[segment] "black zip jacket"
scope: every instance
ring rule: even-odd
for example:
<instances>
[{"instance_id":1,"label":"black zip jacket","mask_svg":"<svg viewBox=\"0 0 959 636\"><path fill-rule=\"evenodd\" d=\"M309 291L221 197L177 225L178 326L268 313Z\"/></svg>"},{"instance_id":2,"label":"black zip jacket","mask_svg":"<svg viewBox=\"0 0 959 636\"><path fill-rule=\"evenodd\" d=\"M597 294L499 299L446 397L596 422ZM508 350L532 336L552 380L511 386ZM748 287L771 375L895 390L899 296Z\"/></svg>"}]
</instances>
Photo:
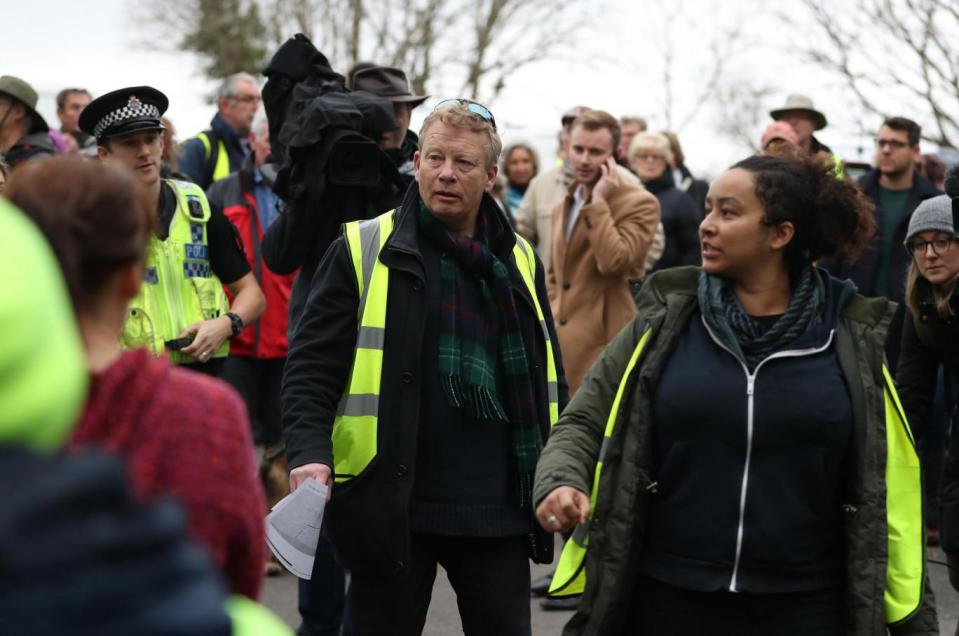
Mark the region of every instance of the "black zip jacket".
<instances>
[{"instance_id":1,"label":"black zip jacket","mask_svg":"<svg viewBox=\"0 0 959 636\"><path fill-rule=\"evenodd\" d=\"M397 213L394 230L381 251L380 260L390 268L376 457L360 476L335 487L324 521L343 565L350 570L380 575L403 574L408 570L410 544L409 507L414 480L423 382L438 382L422 374L421 362L427 313L424 268L416 215L420 200L417 188L412 186ZM350 373L357 334L358 291L353 266L344 237L335 240L317 270L302 317L294 329L282 389L283 421L290 469L313 462L333 465L331 434L336 411ZM526 351L530 364L544 444L549 432L545 345L533 302L511 256L515 237L493 199L486 193L482 199L483 213L493 214L503 239L493 250L509 267ZM535 286L552 342L558 375L560 409L564 408L568 395L541 263L537 258ZM534 530L530 556L539 563L552 560L552 538L534 523L530 517Z\"/></svg>"},{"instance_id":2,"label":"black zip jacket","mask_svg":"<svg viewBox=\"0 0 959 636\"><path fill-rule=\"evenodd\" d=\"M955 381L959 372L959 321L955 317L943 319L935 308L931 285L923 277L917 281L919 292L919 311L917 316L907 311L902 330L901 349L896 375L897 389L909 423L915 437L921 439L930 417L938 367L941 363L949 379ZM950 579L954 588L959 589L959 426L956 422L955 404L948 405L953 412L948 451L943 468L940 500L941 510L941 545L950 563ZM959 299L954 295L952 299L953 311L959 310ZM917 322L925 333L921 341Z\"/></svg>"},{"instance_id":3,"label":"black zip jacket","mask_svg":"<svg viewBox=\"0 0 959 636\"><path fill-rule=\"evenodd\" d=\"M676 187L670 170L665 170L659 178L642 183L660 202L665 240L664 252L652 271L671 267L689 265L699 265L701 260L698 230L702 215L697 211L695 201L687 194Z\"/></svg>"}]
</instances>

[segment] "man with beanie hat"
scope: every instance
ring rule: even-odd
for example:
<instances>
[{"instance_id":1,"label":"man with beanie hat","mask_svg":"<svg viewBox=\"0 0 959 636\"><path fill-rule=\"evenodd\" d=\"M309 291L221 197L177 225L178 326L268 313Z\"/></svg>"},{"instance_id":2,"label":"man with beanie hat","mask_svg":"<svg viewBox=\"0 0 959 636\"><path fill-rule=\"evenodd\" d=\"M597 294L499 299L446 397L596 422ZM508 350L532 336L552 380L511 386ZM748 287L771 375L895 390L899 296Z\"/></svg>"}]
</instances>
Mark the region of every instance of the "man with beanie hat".
<instances>
[{"instance_id":1,"label":"man with beanie hat","mask_svg":"<svg viewBox=\"0 0 959 636\"><path fill-rule=\"evenodd\" d=\"M33 158L54 154L55 150L48 133L48 125L36 109L38 95L31 85L19 78L12 76L1 76L0 81L0 154L6 163L13 167L22 162Z\"/></svg>"}]
</instances>

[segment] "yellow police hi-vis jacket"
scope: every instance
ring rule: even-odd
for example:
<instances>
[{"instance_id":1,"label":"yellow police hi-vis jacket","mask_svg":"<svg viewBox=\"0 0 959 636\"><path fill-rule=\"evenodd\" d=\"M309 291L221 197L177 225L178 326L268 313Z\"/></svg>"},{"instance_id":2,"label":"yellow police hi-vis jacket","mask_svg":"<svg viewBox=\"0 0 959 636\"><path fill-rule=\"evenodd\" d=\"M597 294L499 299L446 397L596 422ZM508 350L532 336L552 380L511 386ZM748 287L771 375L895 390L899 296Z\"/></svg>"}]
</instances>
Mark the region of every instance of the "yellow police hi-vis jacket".
<instances>
[{"instance_id":1,"label":"yellow police hi-vis jacket","mask_svg":"<svg viewBox=\"0 0 959 636\"><path fill-rule=\"evenodd\" d=\"M146 265L143 283L138 294L130 304L122 335L122 345L128 348L145 347L158 357L165 349L165 342L176 339L186 327L197 322L218 317L229 311L229 303L220 281L211 269L207 230L211 212L203 190L192 183L168 180L177 198L177 208L170 225L168 237L161 241L152 232L148 241ZM171 351L171 360L176 363L191 363L197 360L177 351ZM215 358L226 357L229 351L229 341L225 341L215 354Z\"/></svg>"}]
</instances>

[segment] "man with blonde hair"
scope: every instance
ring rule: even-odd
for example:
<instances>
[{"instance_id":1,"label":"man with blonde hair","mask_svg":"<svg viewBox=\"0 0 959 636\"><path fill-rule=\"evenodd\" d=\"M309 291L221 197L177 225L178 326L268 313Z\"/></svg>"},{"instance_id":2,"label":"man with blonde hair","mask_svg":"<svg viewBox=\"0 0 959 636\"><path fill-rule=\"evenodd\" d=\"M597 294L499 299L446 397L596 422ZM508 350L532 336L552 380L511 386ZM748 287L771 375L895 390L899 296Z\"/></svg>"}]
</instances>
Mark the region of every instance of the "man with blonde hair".
<instances>
[{"instance_id":1,"label":"man with blonde hair","mask_svg":"<svg viewBox=\"0 0 959 636\"><path fill-rule=\"evenodd\" d=\"M417 189L410 189L400 207L371 220L347 224L317 270L304 313L294 332L283 384L284 426L293 489L311 477L333 489L324 522L341 563L351 572L350 612L357 634L421 634L438 563L444 567L455 590L465 633L527 636L531 633L528 560L551 562L553 539L534 522L530 488L535 464L550 427L567 398L542 265L529 243L514 234L488 191L497 176L501 145L492 113L480 104L459 99L442 101L423 123L420 149L414 156Z\"/></svg>"}]
</instances>

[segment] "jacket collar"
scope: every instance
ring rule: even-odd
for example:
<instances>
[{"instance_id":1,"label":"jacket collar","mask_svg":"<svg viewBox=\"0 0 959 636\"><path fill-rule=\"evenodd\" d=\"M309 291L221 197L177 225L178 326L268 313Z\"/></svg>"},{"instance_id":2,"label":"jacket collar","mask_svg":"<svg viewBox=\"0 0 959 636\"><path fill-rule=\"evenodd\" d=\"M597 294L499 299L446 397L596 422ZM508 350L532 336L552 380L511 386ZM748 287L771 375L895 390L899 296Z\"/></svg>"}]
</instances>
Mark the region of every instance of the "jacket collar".
<instances>
[{"instance_id":1,"label":"jacket collar","mask_svg":"<svg viewBox=\"0 0 959 636\"><path fill-rule=\"evenodd\" d=\"M211 121L211 130L228 146L242 150L242 146L238 135L227 123L218 112Z\"/></svg>"},{"instance_id":2,"label":"jacket collar","mask_svg":"<svg viewBox=\"0 0 959 636\"><path fill-rule=\"evenodd\" d=\"M390 267L406 271L420 278L424 278L422 258L419 245L420 235L416 216L421 201L417 182L414 181L408 188L401 204L395 211L394 229L383 248L381 257L384 264ZM509 269L514 289L522 291L524 296L530 296L511 256L517 240L503 212L488 193L484 193L481 202L481 214L490 215L493 252Z\"/></svg>"}]
</instances>

